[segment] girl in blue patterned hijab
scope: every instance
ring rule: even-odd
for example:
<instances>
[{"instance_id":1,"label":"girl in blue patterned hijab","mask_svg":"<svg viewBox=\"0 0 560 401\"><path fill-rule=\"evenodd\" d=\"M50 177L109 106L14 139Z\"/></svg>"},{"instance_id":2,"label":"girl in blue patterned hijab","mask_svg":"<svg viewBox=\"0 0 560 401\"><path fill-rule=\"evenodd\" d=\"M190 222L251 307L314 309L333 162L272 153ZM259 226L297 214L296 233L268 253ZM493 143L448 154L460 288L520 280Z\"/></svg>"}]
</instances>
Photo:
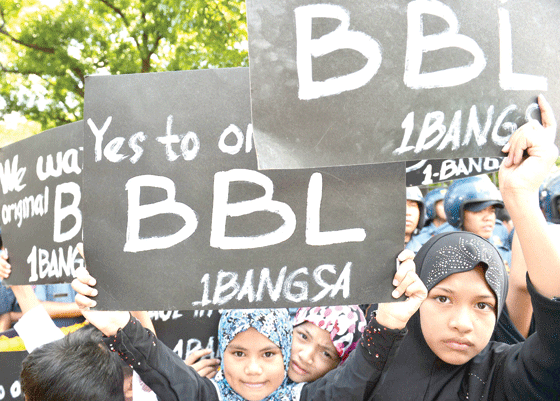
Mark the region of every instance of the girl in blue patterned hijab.
<instances>
[{"instance_id":1,"label":"girl in blue patterned hijab","mask_svg":"<svg viewBox=\"0 0 560 401\"><path fill-rule=\"evenodd\" d=\"M289 365L292 340L292 324L286 309L252 309L248 310L230 310L223 313L220 320L218 332L219 338L219 350L222 358L221 369L213 380L222 399L226 401L240 401L244 400L255 401L263 400L272 401L291 401L301 390L302 385L288 384L286 373Z\"/></svg>"}]
</instances>

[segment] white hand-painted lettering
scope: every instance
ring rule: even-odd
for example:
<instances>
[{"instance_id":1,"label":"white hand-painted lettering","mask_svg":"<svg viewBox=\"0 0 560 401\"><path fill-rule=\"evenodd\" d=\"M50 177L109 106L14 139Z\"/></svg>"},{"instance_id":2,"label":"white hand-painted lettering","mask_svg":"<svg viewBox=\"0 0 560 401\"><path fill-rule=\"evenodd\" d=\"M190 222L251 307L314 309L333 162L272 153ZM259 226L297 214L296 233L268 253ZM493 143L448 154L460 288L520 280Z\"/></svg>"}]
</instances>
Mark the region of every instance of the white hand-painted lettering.
<instances>
[{"instance_id":1,"label":"white hand-painted lettering","mask_svg":"<svg viewBox=\"0 0 560 401\"><path fill-rule=\"evenodd\" d=\"M147 137L143 132L139 132L131 136L128 143L130 148L134 151L134 155L130 158L130 163L134 164L138 162L143 153L143 147L139 146L138 142L144 142L147 138Z\"/></svg>"},{"instance_id":2,"label":"white hand-painted lettering","mask_svg":"<svg viewBox=\"0 0 560 401\"><path fill-rule=\"evenodd\" d=\"M186 134L178 135L172 134L172 127L174 118L173 115L169 115L167 119L166 130L166 135L161 137L157 137L156 140L165 146L166 157L168 161L175 161L180 157L173 149L173 144L180 144L181 154L184 160L189 161L195 159L200 149L200 141L197 134L191 131L187 132Z\"/></svg>"},{"instance_id":3,"label":"white hand-painted lettering","mask_svg":"<svg viewBox=\"0 0 560 401\"><path fill-rule=\"evenodd\" d=\"M27 258L27 263L30 265L31 271L29 282L34 282L47 277L54 277L59 278L63 277L70 278L74 276L75 270L84 265L83 260L79 254L78 249L70 245L67 249L66 257L65 257L63 248L53 249L49 256L49 250L41 249L34 245L31 252Z\"/></svg>"},{"instance_id":4,"label":"white hand-painted lettering","mask_svg":"<svg viewBox=\"0 0 560 401\"><path fill-rule=\"evenodd\" d=\"M185 359L192 353L198 350L203 349L202 341L196 338L191 338L186 341L186 346L184 346L184 340L180 338L173 350L181 359ZM216 353L215 340L214 336L209 336L207 345L203 348L213 350L210 354L203 358L214 358Z\"/></svg>"},{"instance_id":5,"label":"white hand-painted lettering","mask_svg":"<svg viewBox=\"0 0 560 401\"><path fill-rule=\"evenodd\" d=\"M56 242L62 242L70 240L76 236L81 231L82 223L82 214L79 207L81 198L81 188L77 183L73 182L57 185L55 192L54 215L53 240ZM61 232L62 226L62 221L71 215L74 219L74 225L64 233ZM62 208L62 198L63 194L68 194L72 196L72 203Z\"/></svg>"},{"instance_id":6,"label":"white hand-painted lettering","mask_svg":"<svg viewBox=\"0 0 560 401\"><path fill-rule=\"evenodd\" d=\"M0 182L2 186L3 195L8 193L15 190L15 191L19 192L25 188L26 184L21 183L26 171L26 167L18 168L18 163L19 155L15 155L13 159L10 167L10 160L6 160L4 166L0 165Z\"/></svg>"},{"instance_id":7,"label":"white hand-painted lettering","mask_svg":"<svg viewBox=\"0 0 560 401\"><path fill-rule=\"evenodd\" d=\"M407 15L408 21L408 27L404 79L404 83L409 87L415 89L449 87L461 85L479 76L486 66L486 59L482 50L472 38L459 34L459 23L453 10L439 1L433 0L416 0L408 3ZM470 53L474 58L473 62L466 66L456 67L438 71L421 73L423 54L428 52L451 47L460 48ZM445 20L449 26L444 32L432 35L424 36L423 31L423 14L429 14L437 16Z\"/></svg>"},{"instance_id":8,"label":"white hand-painted lettering","mask_svg":"<svg viewBox=\"0 0 560 401\"><path fill-rule=\"evenodd\" d=\"M366 237L366 233L363 228L359 228L321 232L320 229L320 212L323 188L322 181L322 173L313 173L310 179L308 188L307 207L306 244L318 246L349 242L363 242Z\"/></svg>"},{"instance_id":9,"label":"white hand-painted lettering","mask_svg":"<svg viewBox=\"0 0 560 401\"><path fill-rule=\"evenodd\" d=\"M156 140L164 145L165 145L165 149L167 160L173 161L179 158L179 155L173 151L172 144L176 144L180 142L179 136L172 134L173 115L169 115L167 119L166 130L166 135L161 137L157 137Z\"/></svg>"},{"instance_id":10,"label":"white hand-painted lettering","mask_svg":"<svg viewBox=\"0 0 560 401\"><path fill-rule=\"evenodd\" d=\"M176 188L174 182L170 179L166 177L150 175L143 175L129 179L125 187L128 194L128 213L126 237L126 242L124 246L124 252L137 252L158 249L167 249L190 237L195 231L198 225L198 219L196 213L188 206L175 200L176 192ZM185 224L180 230L175 233L165 236L160 237L140 238L140 224L141 220L156 216L164 213L177 215L184 220ZM143 187L151 187L164 189L168 197L161 201L150 204L140 205L140 192Z\"/></svg>"},{"instance_id":11,"label":"white hand-painted lettering","mask_svg":"<svg viewBox=\"0 0 560 401\"><path fill-rule=\"evenodd\" d=\"M346 9L336 5L322 4L316 4L297 7L295 11L297 44L297 68L299 83L299 98L304 101L337 94L359 88L367 84L377 72L381 64L382 59L381 46L373 39L365 33L349 30L350 17ZM367 63L362 69L343 76L330 78L324 81L313 81L312 72L313 57L317 58L341 49L350 49L358 51L367 59ZM312 22L314 18L328 18L340 20L340 24L334 31L317 39L312 39Z\"/></svg>"},{"instance_id":12,"label":"white hand-painted lettering","mask_svg":"<svg viewBox=\"0 0 560 401\"><path fill-rule=\"evenodd\" d=\"M509 114L518 109L516 105L510 105L503 110L493 124L494 112L494 106L489 106L483 128L479 120L476 106L471 107L463 139L461 143L462 121L462 110L455 111L448 130L444 123L445 115L440 111L429 112L426 115L415 146L409 143L413 134L414 124L414 112L408 113L402 124L404 131L403 139L400 146L391 153L395 155L400 155L414 150L417 154L435 148L439 152L451 145L451 150L456 150L460 148L469 146L473 136L478 146L483 146L487 141L492 126L491 139L493 144L497 146L504 146L510 137L517 128L517 124L505 121ZM534 103L528 106L525 114L527 120L535 119L530 115L537 107Z\"/></svg>"},{"instance_id":13,"label":"white hand-painted lettering","mask_svg":"<svg viewBox=\"0 0 560 401\"><path fill-rule=\"evenodd\" d=\"M513 55L512 30L509 12L501 7L498 11L499 15L500 60L500 68L499 79L500 87L505 90L523 90L548 91L548 82L546 77L517 73L513 73Z\"/></svg>"},{"instance_id":14,"label":"white hand-painted lettering","mask_svg":"<svg viewBox=\"0 0 560 401\"><path fill-rule=\"evenodd\" d=\"M295 230L296 224L296 217L289 205L272 199L273 191L273 182L266 176L256 171L243 169L234 169L229 171L216 173L214 179L214 197L210 243L211 247L222 249L250 249L269 246L283 242L291 236ZM267 211L278 215L285 221L277 230L261 235L241 237L225 236L226 217L237 217L250 214L259 211ZM230 184L236 181L253 183L260 186L265 190L265 194L259 198L233 203L228 203Z\"/></svg>"},{"instance_id":15,"label":"white hand-painted lettering","mask_svg":"<svg viewBox=\"0 0 560 401\"><path fill-rule=\"evenodd\" d=\"M53 155L47 155L44 170L43 167L43 156L39 156L37 160L36 170L37 176L41 182L51 177L60 177L62 173L69 174L74 173L79 175L82 171L79 165L79 151L76 149L70 149L65 152L57 152L56 157L56 168L54 165Z\"/></svg>"},{"instance_id":16,"label":"white hand-painted lettering","mask_svg":"<svg viewBox=\"0 0 560 401\"><path fill-rule=\"evenodd\" d=\"M39 194L35 196L31 195L13 204L2 204L2 219L3 225L9 224L12 220L12 218L17 221L17 226L21 227L23 220L36 216L43 216L48 212L49 188L46 186L43 194Z\"/></svg>"},{"instance_id":17,"label":"white hand-painted lettering","mask_svg":"<svg viewBox=\"0 0 560 401\"><path fill-rule=\"evenodd\" d=\"M309 298L309 278L301 280L301 276L310 276L307 267L301 267L287 274L288 269L285 265L279 272L274 283L271 277L269 268L262 268L259 275L259 282L255 287L255 269L250 269L245 272L242 286L239 273L220 270L217 275L215 281L211 281L210 274L206 273L201 280L203 287L201 300L191 303L195 307L201 307L225 305L235 298L238 302L244 300L250 303L257 303L265 300L265 291L268 299L274 302L285 301L298 303L308 300L313 303L317 303L324 299L328 296L333 299L341 292L344 299L350 297L350 284L352 263L348 262L339 274L334 264L324 264L314 269L311 280L321 288L313 297ZM328 273L332 280L324 277ZM336 278L333 284L332 278Z\"/></svg>"},{"instance_id":18,"label":"white hand-painted lettering","mask_svg":"<svg viewBox=\"0 0 560 401\"><path fill-rule=\"evenodd\" d=\"M12 397L12 398L16 399L20 397L21 393L21 386L19 381L15 381L10 388L10 393Z\"/></svg>"},{"instance_id":19,"label":"white hand-painted lettering","mask_svg":"<svg viewBox=\"0 0 560 401\"><path fill-rule=\"evenodd\" d=\"M91 118L87 119L87 123L95 137L95 144L94 149L95 161L98 162L102 160L102 143L104 134L106 133L110 125L112 120L112 116L109 116L104 123L101 129L99 130Z\"/></svg>"}]
</instances>

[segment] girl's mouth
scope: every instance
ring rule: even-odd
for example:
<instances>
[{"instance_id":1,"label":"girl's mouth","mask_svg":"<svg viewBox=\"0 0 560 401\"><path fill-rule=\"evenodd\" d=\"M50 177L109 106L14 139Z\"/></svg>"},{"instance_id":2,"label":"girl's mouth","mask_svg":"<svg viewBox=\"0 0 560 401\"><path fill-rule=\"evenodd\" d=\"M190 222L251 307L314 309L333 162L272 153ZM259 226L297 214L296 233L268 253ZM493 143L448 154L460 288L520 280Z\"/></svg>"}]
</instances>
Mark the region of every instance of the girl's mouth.
<instances>
[{"instance_id":1,"label":"girl's mouth","mask_svg":"<svg viewBox=\"0 0 560 401\"><path fill-rule=\"evenodd\" d=\"M295 372L296 373L300 375L304 375L308 374L308 372L300 367L298 364L292 361L292 363L291 361L292 367Z\"/></svg>"},{"instance_id":2,"label":"girl's mouth","mask_svg":"<svg viewBox=\"0 0 560 401\"><path fill-rule=\"evenodd\" d=\"M252 389L258 389L264 386L266 384L263 382L254 383L248 382L243 382L244 385Z\"/></svg>"},{"instance_id":3,"label":"girl's mouth","mask_svg":"<svg viewBox=\"0 0 560 401\"><path fill-rule=\"evenodd\" d=\"M465 351L470 348L473 344L467 340L457 339L451 339L444 341L445 345L453 350L458 351Z\"/></svg>"}]
</instances>

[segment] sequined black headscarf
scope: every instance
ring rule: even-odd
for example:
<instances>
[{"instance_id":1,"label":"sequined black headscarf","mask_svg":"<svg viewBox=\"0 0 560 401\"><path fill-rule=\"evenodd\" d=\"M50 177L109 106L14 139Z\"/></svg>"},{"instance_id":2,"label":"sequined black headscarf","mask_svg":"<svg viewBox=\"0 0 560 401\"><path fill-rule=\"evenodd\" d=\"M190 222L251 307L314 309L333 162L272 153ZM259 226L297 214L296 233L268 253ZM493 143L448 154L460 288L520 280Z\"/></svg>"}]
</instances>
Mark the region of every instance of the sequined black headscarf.
<instances>
[{"instance_id":1,"label":"sequined black headscarf","mask_svg":"<svg viewBox=\"0 0 560 401\"><path fill-rule=\"evenodd\" d=\"M364 398L370 401L391 400L424 400L487 399L491 385L483 379L491 374L493 367L484 356L491 348L490 344L477 356L464 365L451 365L444 362L431 351L423 336L420 323L419 311L409 321L407 327L409 331L393 360L387 362L388 367L381 382ZM449 275L471 270L481 264L485 270L485 279L496 296L498 317L503 308L507 293L507 273L503 262L498 252L488 241L470 232L459 231L445 233L432 237L419 251L414 259L417 272L429 291Z\"/></svg>"},{"instance_id":2,"label":"sequined black headscarf","mask_svg":"<svg viewBox=\"0 0 560 401\"><path fill-rule=\"evenodd\" d=\"M417 272L429 291L445 278L453 274L472 270L479 265L483 265L485 272L485 279L497 298L497 316L501 314L507 294L508 278L504 263L497 249L486 240L475 234L468 232L447 232L431 238L419 251L414 260L417 268Z\"/></svg>"}]
</instances>

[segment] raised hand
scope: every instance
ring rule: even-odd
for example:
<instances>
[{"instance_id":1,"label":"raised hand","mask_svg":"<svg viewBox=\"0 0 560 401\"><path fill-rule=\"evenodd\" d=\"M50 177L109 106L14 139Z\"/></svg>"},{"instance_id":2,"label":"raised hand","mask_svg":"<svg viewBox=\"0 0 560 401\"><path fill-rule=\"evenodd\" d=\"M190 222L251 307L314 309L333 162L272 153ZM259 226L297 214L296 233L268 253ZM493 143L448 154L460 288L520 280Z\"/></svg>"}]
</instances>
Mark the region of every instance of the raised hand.
<instances>
[{"instance_id":1,"label":"raised hand","mask_svg":"<svg viewBox=\"0 0 560 401\"><path fill-rule=\"evenodd\" d=\"M89 273L84 266L76 270L76 277L72 282L72 287L77 293L75 300L85 319L102 331L107 336L115 335L119 328L123 328L127 324L130 319L130 313L121 311L91 311L90 308L96 307L97 303L93 298L98 294L98 290L94 288L96 281ZM79 243L77 247L83 258L83 244Z\"/></svg>"},{"instance_id":2,"label":"raised hand","mask_svg":"<svg viewBox=\"0 0 560 401\"><path fill-rule=\"evenodd\" d=\"M424 284L415 272L414 253L408 249L399 254L398 259L400 263L399 267L394 277L393 284L396 287L392 294L393 298L400 298L403 294L408 298L402 302L383 303L379 304L376 318L378 323L390 329L403 329L406 325L408 321L420 307L422 303L426 298L428 292Z\"/></svg>"},{"instance_id":3,"label":"raised hand","mask_svg":"<svg viewBox=\"0 0 560 401\"><path fill-rule=\"evenodd\" d=\"M201 377L213 378L216 374L220 365L220 359L213 359L209 358L205 359L199 359L210 354L213 350L206 348L192 352L185 360L185 364L194 368Z\"/></svg>"}]
</instances>

